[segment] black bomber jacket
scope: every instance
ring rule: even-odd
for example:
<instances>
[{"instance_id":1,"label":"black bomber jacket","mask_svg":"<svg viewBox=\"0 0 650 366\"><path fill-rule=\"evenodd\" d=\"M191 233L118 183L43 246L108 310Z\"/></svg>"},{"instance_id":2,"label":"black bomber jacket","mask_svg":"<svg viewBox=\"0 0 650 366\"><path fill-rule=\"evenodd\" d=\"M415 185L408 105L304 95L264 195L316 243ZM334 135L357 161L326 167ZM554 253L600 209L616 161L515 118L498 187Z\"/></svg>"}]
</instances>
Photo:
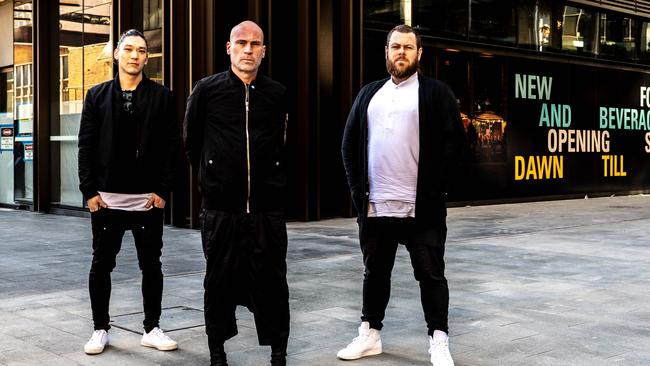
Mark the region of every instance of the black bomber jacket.
<instances>
[{"instance_id":1,"label":"black bomber jacket","mask_svg":"<svg viewBox=\"0 0 650 366\"><path fill-rule=\"evenodd\" d=\"M120 140L126 137L117 134L117 125L122 105L122 96L118 75L114 79L95 86L88 91L83 105L79 134L78 171L80 182L80 189L85 199L93 198L100 191L119 193L154 193L168 201L175 182L175 172L179 161L180 143L179 127L176 122L170 90L144 76L136 89L137 100L133 101L137 123L136 163L141 172L140 176L145 181L133 183L143 192L117 192L112 186L117 174L116 149L120 149Z\"/></svg>"},{"instance_id":2,"label":"black bomber jacket","mask_svg":"<svg viewBox=\"0 0 650 366\"><path fill-rule=\"evenodd\" d=\"M188 100L183 128L185 151L193 168L197 170L202 199L204 208L230 212L249 213L270 211L284 208L286 178L284 154L287 124L287 95L285 87L267 77L259 75L248 86L230 70L207 77L197 82Z\"/></svg>"}]
</instances>

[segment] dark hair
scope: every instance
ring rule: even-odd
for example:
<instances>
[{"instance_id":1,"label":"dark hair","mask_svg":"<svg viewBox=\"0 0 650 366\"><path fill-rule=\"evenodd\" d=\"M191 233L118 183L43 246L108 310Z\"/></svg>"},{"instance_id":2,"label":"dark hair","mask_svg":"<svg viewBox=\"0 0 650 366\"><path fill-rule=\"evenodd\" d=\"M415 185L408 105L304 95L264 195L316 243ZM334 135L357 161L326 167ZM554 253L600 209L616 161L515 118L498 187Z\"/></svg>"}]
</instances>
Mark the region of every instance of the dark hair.
<instances>
[{"instance_id":1,"label":"dark hair","mask_svg":"<svg viewBox=\"0 0 650 366\"><path fill-rule=\"evenodd\" d=\"M386 45L387 46L389 45L391 36L393 32L406 33L412 33L415 35L416 39L416 45L418 49L422 48L422 43L421 38L419 34L415 29L410 26L402 24L397 26L390 30L387 36Z\"/></svg>"},{"instance_id":2,"label":"dark hair","mask_svg":"<svg viewBox=\"0 0 650 366\"><path fill-rule=\"evenodd\" d=\"M129 29L121 34L117 45L118 50L125 38L133 36L142 38L145 42L146 48L147 46L147 52L149 48L147 40L142 32L136 29Z\"/></svg>"}]
</instances>

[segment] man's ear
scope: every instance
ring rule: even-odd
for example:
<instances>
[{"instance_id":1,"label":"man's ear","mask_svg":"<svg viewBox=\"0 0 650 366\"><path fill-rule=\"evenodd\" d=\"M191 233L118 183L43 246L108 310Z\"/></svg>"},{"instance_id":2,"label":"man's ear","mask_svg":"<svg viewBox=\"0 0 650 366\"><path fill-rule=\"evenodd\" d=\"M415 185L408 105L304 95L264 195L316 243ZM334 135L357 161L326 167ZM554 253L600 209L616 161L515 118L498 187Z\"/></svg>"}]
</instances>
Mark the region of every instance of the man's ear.
<instances>
[{"instance_id":1,"label":"man's ear","mask_svg":"<svg viewBox=\"0 0 650 366\"><path fill-rule=\"evenodd\" d=\"M226 44L226 52L229 56L230 55L230 51L231 43L228 41Z\"/></svg>"}]
</instances>

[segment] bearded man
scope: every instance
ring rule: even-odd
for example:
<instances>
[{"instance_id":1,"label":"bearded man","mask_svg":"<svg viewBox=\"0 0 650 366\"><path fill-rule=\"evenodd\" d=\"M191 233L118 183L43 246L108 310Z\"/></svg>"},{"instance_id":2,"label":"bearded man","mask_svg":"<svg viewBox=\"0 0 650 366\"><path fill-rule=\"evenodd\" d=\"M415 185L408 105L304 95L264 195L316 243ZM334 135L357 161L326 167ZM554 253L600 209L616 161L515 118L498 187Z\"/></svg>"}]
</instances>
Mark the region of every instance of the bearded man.
<instances>
[{"instance_id":1,"label":"bearded man","mask_svg":"<svg viewBox=\"0 0 650 366\"><path fill-rule=\"evenodd\" d=\"M392 29L388 34L385 48L386 68L391 77L367 84L359 93L348 116L342 143L342 155L353 202L358 213L359 235L364 264L363 299L359 336L337 354L339 359L352 360L382 353L380 333L390 295L390 279L398 245L403 244L409 252L416 279L419 283L423 308L428 329L430 362L435 366L454 366L448 345L448 320L449 292L444 272L444 257L446 234L446 199L447 183L461 152L463 129L455 96L447 86L418 72L419 61L423 51L420 37L414 29L404 24Z\"/></svg>"}]
</instances>

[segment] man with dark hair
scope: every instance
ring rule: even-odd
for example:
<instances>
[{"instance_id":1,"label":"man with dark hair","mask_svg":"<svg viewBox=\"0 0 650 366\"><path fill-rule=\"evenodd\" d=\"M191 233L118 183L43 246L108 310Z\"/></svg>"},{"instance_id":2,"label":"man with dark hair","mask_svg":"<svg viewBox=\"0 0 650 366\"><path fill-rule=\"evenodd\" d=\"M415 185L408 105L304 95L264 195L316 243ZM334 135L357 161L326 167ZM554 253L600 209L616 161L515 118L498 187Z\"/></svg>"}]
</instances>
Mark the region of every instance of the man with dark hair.
<instances>
[{"instance_id":1,"label":"man with dark hair","mask_svg":"<svg viewBox=\"0 0 650 366\"><path fill-rule=\"evenodd\" d=\"M353 202L358 213L359 234L364 263L362 322L359 328L359 336L337 354L340 359L351 360L382 353L380 331L390 295L390 279L398 244L404 244L409 252L416 279L420 285L422 305L428 329L430 362L435 366L454 366L448 347L448 310L449 294L444 271L444 254L446 235L446 199L447 183L462 149L463 129L455 97L448 87L441 83L418 73L419 61L423 51L419 35L410 26L400 25L390 31L385 48L386 68L391 77L368 84L359 92L348 118L342 142L342 155Z\"/></svg>"},{"instance_id":2,"label":"man with dark hair","mask_svg":"<svg viewBox=\"0 0 650 366\"><path fill-rule=\"evenodd\" d=\"M100 354L108 343L109 317L109 302L111 290L111 276L125 231L130 230L134 237L139 265L142 272L142 289L144 312L144 333L140 344L160 350L175 350L178 344L164 334L159 325L163 287L163 277L160 260L163 243L163 209L172 189L179 146L179 133L172 108L173 102L167 88L152 81L144 75L143 70L148 60L147 41L140 31L132 29L123 33L114 52L118 72L115 78L91 88L86 95L80 123L78 165L81 190L91 213L93 258L89 278L90 300L95 331L83 349L88 354Z\"/></svg>"},{"instance_id":3,"label":"man with dark hair","mask_svg":"<svg viewBox=\"0 0 650 366\"><path fill-rule=\"evenodd\" d=\"M231 66L229 70L200 80L195 86L188 100L184 124L184 139L186 152L192 166L198 173L202 198L201 221L202 242L206 260L205 293L205 319L212 366L227 366L224 342L238 333L235 312L237 305L245 305L254 315L259 345L271 345L271 365L282 366L286 364L286 351L289 332L289 310L286 271L287 234L283 207L286 181L284 150L287 123L286 90L284 86L257 73L265 52L263 31L255 22L245 21L232 28L225 50L230 56Z\"/></svg>"}]
</instances>

